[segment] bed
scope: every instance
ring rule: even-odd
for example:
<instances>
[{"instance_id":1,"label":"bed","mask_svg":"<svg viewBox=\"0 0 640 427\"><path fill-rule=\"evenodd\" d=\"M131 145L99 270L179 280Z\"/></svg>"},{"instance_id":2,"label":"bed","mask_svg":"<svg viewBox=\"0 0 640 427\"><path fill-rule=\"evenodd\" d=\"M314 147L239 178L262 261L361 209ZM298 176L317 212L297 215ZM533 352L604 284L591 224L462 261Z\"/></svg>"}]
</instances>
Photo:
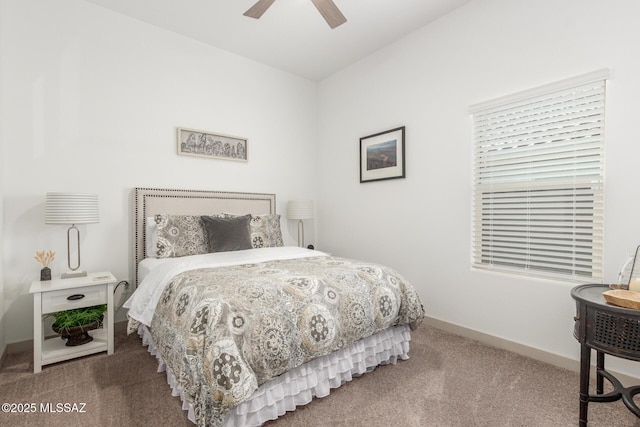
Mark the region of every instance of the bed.
<instances>
[{"instance_id":1,"label":"bed","mask_svg":"<svg viewBox=\"0 0 640 427\"><path fill-rule=\"evenodd\" d=\"M410 331L418 326L424 316L422 304L414 288L395 271L383 265L331 256L322 252L284 245L274 194L135 188L134 193L134 225L136 290L127 303L130 333L137 332L158 360L160 371L165 371L173 394L180 397L191 421L200 426L258 426L318 397L324 397L334 388L381 365L408 359Z\"/></svg>"}]
</instances>

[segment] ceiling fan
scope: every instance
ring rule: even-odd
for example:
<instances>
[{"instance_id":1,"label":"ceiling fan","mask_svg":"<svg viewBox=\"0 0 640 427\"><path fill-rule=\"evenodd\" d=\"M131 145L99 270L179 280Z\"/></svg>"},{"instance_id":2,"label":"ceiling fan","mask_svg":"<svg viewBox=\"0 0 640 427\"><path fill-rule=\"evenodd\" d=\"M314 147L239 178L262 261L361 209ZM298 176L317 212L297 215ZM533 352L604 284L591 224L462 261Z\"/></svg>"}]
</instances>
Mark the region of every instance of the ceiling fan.
<instances>
[{"instance_id":1,"label":"ceiling fan","mask_svg":"<svg viewBox=\"0 0 640 427\"><path fill-rule=\"evenodd\" d=\"M346 19L332 0L311 0L331 28L333 29L346 22ZM246 11L243 15L257 19L259 19L269 7L273 4L275 0L258 0L253 6Z\"/></svg>"}]
</instances>

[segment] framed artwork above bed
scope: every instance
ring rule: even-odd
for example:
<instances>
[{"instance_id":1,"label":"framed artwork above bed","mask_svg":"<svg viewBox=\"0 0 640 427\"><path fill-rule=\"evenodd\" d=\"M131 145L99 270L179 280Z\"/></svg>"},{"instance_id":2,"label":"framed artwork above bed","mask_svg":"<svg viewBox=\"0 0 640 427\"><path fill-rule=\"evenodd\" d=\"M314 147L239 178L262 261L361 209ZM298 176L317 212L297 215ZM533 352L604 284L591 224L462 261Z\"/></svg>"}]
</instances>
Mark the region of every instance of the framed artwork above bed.
<instances>
[{"instance_id":1,"label":"framed artwork above bed","mask_svg":"<svg viewBox=\"0 0 640 427\"><path fill-rule=\"evenodd\" d=\"M246 138L228 135L219 134L200 130L184 128L177 128L177 146L178 154L183 155L193 156L217 159L231 160L248 162L248 142Z\"/></svg>"}]
</instances>

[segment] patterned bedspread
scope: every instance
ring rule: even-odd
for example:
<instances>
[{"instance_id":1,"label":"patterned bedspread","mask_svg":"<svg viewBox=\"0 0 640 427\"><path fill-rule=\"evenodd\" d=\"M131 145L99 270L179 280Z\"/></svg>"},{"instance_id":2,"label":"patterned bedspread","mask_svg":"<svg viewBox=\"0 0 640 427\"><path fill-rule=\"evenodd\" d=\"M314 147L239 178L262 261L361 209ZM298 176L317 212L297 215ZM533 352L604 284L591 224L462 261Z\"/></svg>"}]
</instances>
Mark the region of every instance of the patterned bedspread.
<instances>
[{"instance_id":1,"label":"patterned bedspread","mask_svg":"<svg viewBox=\"0 0 640 427\"><path fill-rule=\"evenodd\" d=\"M176 377L186 398L193 406L197 423L201 426L218 426L222 424L225 412L245 400L264 382L311 359L325 355L393 325L409 324L413 330L422 320L424 312L420 299L412 286L393 270L381 265L333 257L315 257L302 259L281 260L225 267L193 270L176 275L164 289L154 315L151 327L152 337L168 368Z\"/></svg>"}]
</instances>

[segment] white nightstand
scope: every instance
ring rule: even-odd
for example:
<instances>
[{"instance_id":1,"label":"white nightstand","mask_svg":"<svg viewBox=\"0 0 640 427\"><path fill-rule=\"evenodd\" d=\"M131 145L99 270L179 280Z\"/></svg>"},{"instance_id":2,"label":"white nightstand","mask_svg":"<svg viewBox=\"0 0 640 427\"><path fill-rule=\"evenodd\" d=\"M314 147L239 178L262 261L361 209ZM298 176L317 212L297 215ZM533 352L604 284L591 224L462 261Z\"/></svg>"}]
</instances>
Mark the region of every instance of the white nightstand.
<instances>
[{"instance_id":1,"label":"white nightstand","mask_svg":"<svg viewBox=\"0 0 640 427\"><path fill-rule=\"evenodd\" d=\"M29 291L34 295L34 373L40 373L43 365L49 364L104 351L111 355L114 350L113 322L114 318L113 296L114 286L117 280L110 272L89 273L86 277L62 279L55 279L47 281L33 281ZM64 341L59 336L44 340L43 327L43 314L72 309L92 306L101 304L107 304L107 311L103 324L103 328L91 331L92 341L83 345L73 346L66 346Z\"/></svg>"}]
</instances>

